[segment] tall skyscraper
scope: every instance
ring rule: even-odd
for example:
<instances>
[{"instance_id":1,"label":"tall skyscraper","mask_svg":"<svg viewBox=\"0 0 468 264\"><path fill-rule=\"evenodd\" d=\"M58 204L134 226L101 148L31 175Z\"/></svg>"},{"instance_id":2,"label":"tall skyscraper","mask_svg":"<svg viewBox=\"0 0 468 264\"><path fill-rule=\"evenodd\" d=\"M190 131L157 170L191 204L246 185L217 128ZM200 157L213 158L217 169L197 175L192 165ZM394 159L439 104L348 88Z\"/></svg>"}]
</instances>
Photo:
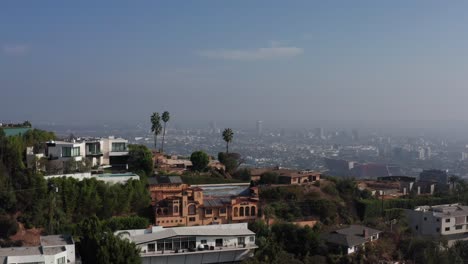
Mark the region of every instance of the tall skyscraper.
<instances>
[{"instance_id":1,"label":"tall skyscraper","mask_svg":"<svg viewBox=\"0 0 468 264\"><path fill-rule=\"evenodd\" d=\"M263 131L263 121L259 120L257 120L256 125L256 131L258 136L262 135Z\"/></svg>"}]
</instances>

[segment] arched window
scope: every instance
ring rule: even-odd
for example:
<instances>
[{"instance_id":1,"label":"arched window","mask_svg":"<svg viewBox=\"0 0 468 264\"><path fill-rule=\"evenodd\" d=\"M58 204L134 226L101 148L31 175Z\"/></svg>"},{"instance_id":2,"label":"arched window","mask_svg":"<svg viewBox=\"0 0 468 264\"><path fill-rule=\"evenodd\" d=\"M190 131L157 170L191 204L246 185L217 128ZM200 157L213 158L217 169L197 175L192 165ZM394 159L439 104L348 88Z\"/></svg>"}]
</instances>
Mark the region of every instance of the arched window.
<instances>
[{"instance_id":1,"label":"arched window","mask_svg":"<svg viewBox=\"0 0 468 264\"><path fill-rule=\"evenodd\" d=\"M239 214L241 217L244 216L244 207L240 207L240 214Z\"/></svg>"},{"instance_id":2,"label":"arched window","mask_svg":"<svg viewBox=\"0 0 468 264\"><path fill-rule=\"evenodd\" d=\"M246 208L245 206L245 216L250 216L250 209L248 205Z\"/></svg>"},{"instance_id":3,"label":"arched window","mask_svg":"<svg viewBox=\"0 0 468 264\"><path fill-rule=\"evenodd\" d=\"M175 213L179 213L179 209L177 205L176 204L173 208L173 212Z\"/></svg>"},{"instance_id":4,"label":"arched window","mask_svg":"<svg viewBox=\"0 0 468 264\"><path fill-rule=\"evenodd\" d=\"M253 206L251 208L251 216L255 216L256 214L256 208L257 207Z\"/></svg>"},{"instance_id":5,"label":"arched window","mask_svg":"<svg viewBox=\"0 0 468 264\"><path fill-rule=\"evenodd\" d=\"M235 206L234 211L234 216L237 217L238 217L239 212L237 211L239 211L237 206L236 208Z\"/></svg>"},{"instance_id":6,"label":"arched window","mask_svg":"<svg viewBox=\"0 0 468 264\"><path fill-rule=\"evenodd\" d=\"M156 212L157 215L160 215L162 212L160 208L158 208Z\"/></svg>"},{"instance_id":7,"label":"arched window","mask_svg":"<svg viewBox=\"0 0 468 264\"><path fill-rule=\"evenodd\" d=\"M163 209L163 214L166 215L168 214L168 209L166 208Z\"/></svg>"},{"instance_id":8,"label":"arched window","mask_svg":"<svg viewBox=\"0 0 468 264\"><path fill-rule=\"evenodd\" d=\"M191 215L195 215L196 213L196 209L195 205L191 204L193 205L189 205L188 210L188 214Z\"/></svg>"}]
</instances>

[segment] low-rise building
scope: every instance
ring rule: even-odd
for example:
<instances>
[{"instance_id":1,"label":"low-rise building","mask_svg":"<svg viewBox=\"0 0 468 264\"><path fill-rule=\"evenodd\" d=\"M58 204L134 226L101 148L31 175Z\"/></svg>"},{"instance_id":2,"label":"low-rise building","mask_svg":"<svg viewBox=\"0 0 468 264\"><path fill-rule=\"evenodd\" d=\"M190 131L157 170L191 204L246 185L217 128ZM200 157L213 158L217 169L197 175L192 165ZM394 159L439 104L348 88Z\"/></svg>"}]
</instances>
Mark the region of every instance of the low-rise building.
<instances>
[{"instance_id":1,"label":"low-rise building","mask_svg":"<svg viewBox=\"0 0 468 264\"><path fill-rule=\"evenodd\" d=\"M140 254L143 264L150 263L185 263L189 264L206 263L237 263L253 256L254 251L257 247L255 243L255 233L248 229L247 223L239 223L237 224L228 224L201 226L185 227L164 228L160 226L155 226L149 229L131 230L121 230L114 233L123 239L128 239L136 244L140 250Z\"/></svg>"},{"instance_id":2,"label":"low-rise building","mask_svg":"<svg viewBox=\"0 0 468 264\"><path fill-rule=\"evenodd\" d=\"M230 195L227 193L220 195L212 196L205 196L203 188L197 187L192 187L183 183L179 176L160 176L159 178L150 180L149 189L154 207L155 213L155 224L166 227L179 226L186 226L220 224L234 223L254 221L258 218L258 208L259 204L258 189L254 187L250 188L247 186L248 190L248 194Z\"/></svg>"},{"instance_id":3,"label":"low-rise building","mask_svg":"<svg viewBox=\"0 0 468 264\"><path fill-rule=\"evenodd\" d=\"M332 251L339 253L347 254L351 254L355 252L360 248L364 248L365 244L379 239L379 236L382 231L370 228L365 226L359 225L352 225L346 228L339 229L325 235L325 239Z\"/></svg>"},{"instance_id":4,"label":"low-rise building","mask_svg":"<svg viewBox=\"0 0 468 264\"><path fill-rule=\"evenodd\" d=\"M442 237L447 240L449 247L458 240L468 240L468 206L464 206L459 204L444 204L446 205L426 206L422 206L418 207L413 210L405 210L408 217L410 227L415 234L423 236Z\"/></svg>"},{"instance_id":5,"label":"low-rise building","mask_svg":"<svg viewBox=\"0 0 468 264\"><path fill-rule=\"evenodd\" d=\"M50 141L45 143L45 147L43 153L36 153L32 147L28 148L27 153L28 166L35 166L34 161L44 157L48 159L49 165L53 167L58 171L62 170L64 166L64 163L72 159L78 162L82 162L87 158L92 166L108 166L126 168L128 159L128 142L126 139L111 137L106 138L88 138L74 139L70 141Z\"/></svg>"},{"instance_id":6,"label":"low-rise building","mask_svg":"<svg viewBox=\"0 0 468 264\"><path fill-rule=\"evenodd\" d=\"M64 264L68 263L72 264L76 263L76 258L75 245L72 237L67 235L52 235L48 236L41 236L40 241L41 245L36 247L22 247L0 248L0 263L5 264L18 264L22 263L27 264L35 263L52 264Z\"/></svg>"},{"instance_id":7,"label":"low-rise building","mask_svg":"<svg viewBox=\"0 0 468 264\"><path fill-rule=\"evenodd\" d=\"M321 176L321 173L313 171L305 170L298 170L288 169L277 167L273 168L257 168L251 170L251 180L255 182L260 181L262 176L266 173L274 173L278 174L278 179L280 184L292 184L294 185L311 183L320 180Z\"/></svg>"}]
</instances>

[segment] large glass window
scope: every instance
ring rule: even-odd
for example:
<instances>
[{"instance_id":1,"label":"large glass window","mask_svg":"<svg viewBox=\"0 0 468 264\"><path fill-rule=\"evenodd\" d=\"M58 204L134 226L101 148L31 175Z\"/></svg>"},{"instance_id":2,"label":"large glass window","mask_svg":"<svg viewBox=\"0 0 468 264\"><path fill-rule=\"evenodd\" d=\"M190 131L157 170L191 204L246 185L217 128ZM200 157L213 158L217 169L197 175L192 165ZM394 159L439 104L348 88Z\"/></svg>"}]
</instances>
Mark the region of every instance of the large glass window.
<instances>
[{"instance_id":1,"label":"large glass window","mask_svg":"<svg viewBox=\"0 0 468 264\"><path fill-rule=\"evenodd\" d=\"M185 249L194 248L196 247L196 238L194 237L173 237L175 238L170 238L162 240L158 240L157 243L157 249L162 252L162 249L167 250Z\"/></svg>"},{"instance_id":2,"label":"large glass window","mask_svg":"<svg viewBox=\"0 0 468 264\"><path fill-rule=\"evenodd\" d=\"M216 239L215 242L215 246L219 247L223 246L223 239Z\"/></svg>"},{"instance_id":3,"label":"large glass window","mask_svg":"<svg viewBox=\"0 0 468 264\"><path fill-rule=\"evenodd\" d=\"M237 238L238 244L239 245L244 245L245 243L245 237L239 237Z\"/></svg>"},{"instance_id":4,"label":"large glass window","mask_svg":"<svg viewBox=\"0 0 468 264\"><path fill-rule=\"evenodd\" d=\"M100 146L100 144L98 143L94 143L86 145L88 146L88 153L91 154L97 154L101 153Z\"/></svg>"},{"instance_id":5,"label":"large glass window","mask_svg":"<svg viewBox=\"0 0 468 264\"><path fill-rule=\"evenodd\" d=\"M112 143L112 152L126 152L127 150L126 143Z\"/></svg>"},{"instance_id":6,"label":"large glass window","mask_svg":"<svg viewBox=\"0 0 468 264\"><path fill-rule=\"evenodd\" d=\"M62 147L62 157L73 157L80 156L80 148L78 147Z\"/></svg>"}]
</instances>

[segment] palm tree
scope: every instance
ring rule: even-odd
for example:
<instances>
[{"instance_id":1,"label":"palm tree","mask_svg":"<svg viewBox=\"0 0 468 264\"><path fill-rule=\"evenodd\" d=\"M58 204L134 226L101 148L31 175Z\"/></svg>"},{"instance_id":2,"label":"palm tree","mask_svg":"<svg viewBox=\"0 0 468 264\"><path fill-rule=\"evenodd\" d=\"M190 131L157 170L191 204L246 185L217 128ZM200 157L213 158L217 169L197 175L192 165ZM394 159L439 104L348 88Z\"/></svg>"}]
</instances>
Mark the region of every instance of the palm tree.
<instances>
[{"instance_id":1,"label":"palm tree","mask_svg":"<svg viewBox=\"0 0 468 264\"><path fill-rule=\"evenodd\" d=\"M233 137L233 132L231 128L225 128L222 134L223 139L226 143L226 153L229 153L229 143L232 141Z\"/></svg>"},{"instance_id":2,"label":"palm tree","mask_svg":"<svg viewBox=\"0 0 468 264\"><path fill-rule=\"evenodd\" d=\"M160 117L159 113L155 112L154 112L151 117L151 125L152 123L151 131L153 132L154 136L154 145L155 151L157 148L157 137L161 132L162 127L161 126L160 121Z\"/></svg>"},{"instance_id":3,"label":"palm tree","mask_svg":"<svg viewBox=\"0 0 468 264\"><path fill-rule=\"evenodd\" d=\"M166 124L170 119L170 115L168 111L164 111L166 112L163 112L162 116L162 120L164 123L163 135L161 151L163 154L164 150L164 140L165 136Z\"/></svg>"}]
</instances>

